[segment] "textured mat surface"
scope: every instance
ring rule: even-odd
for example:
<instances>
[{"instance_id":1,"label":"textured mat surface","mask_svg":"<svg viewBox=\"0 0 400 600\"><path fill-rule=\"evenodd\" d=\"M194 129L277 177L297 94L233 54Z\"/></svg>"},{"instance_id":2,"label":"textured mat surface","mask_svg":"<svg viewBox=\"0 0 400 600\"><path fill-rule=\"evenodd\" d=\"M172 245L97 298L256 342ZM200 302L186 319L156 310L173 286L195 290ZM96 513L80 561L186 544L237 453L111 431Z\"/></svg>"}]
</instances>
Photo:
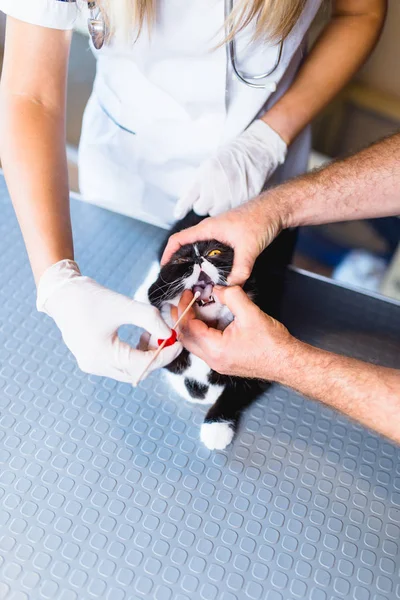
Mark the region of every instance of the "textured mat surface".
<instances>
[{"instance_id":1,"label":"textured mat surface","mask_svg":"<svg viewBox=\"0 0 400 600\"><path fill-rule=\"evenodd\" d=\"M209 452L198 440L204 409L190 406L171 394L160 374L153 375L137 388L80 373L50 319L34 311L34 288L21 238L4 186L0 181L0 600L87 600L99 598L110 600L300 600L393 600L400 597L400 449L318 404L276 385L247 412L236 440L226 451ZM284 318L296 334L323 347L400 368L400 307L293 273L288 275ZM78 259L84 272L121 292L132 293L150 263L163 232L76 201L72 206Z\"/></svg>"}]
</instances>

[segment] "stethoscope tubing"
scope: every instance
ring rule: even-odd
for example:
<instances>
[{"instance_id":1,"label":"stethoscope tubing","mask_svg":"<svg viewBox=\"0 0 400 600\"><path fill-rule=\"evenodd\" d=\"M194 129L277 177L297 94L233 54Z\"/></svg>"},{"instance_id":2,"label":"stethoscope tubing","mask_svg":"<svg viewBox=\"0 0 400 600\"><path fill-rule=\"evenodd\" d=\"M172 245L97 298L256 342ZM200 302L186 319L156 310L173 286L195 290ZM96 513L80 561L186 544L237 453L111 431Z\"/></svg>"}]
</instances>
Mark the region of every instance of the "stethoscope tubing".
<instances>
[{"instance_id":1,"label":"stethoscope tubing","mask_svg":"<svg viewBox=\"0 0 400 600\"><path fill-rule=\"evenodd\" d=\"M273 67L267 72L256 75L248 74L240 71L236 62L236 43L234 38L228 42L227 49L228 59L232 67L233 72L239 81L250 87L258 89L266 89L269 85L262 83L258 83L256 82L270 77L277 69L281 61L283 50L284 40L279 41L279 46L277 58ZM224 9L225 22L231 13L233 8L233 0L225 0ZM230 31L226 31L226 34L229 35Z\"/></svg>"},{"instance_id":2,"label":"stethoscope tubing","mask_svg":"<svg viewBox=\"0 0 400 600\"><path fill-rule=\"evenodd\" d=\"M266 83L259 83L272 75L277 69L281 61L283 50L283 40L280 41L277 57L274 66L267 72L253 75L240 71L236 62L236 43L234 38L227 43L227 55L234 74L239 81L250 87L258 89L265 89L270 86ZM104 20L100 12L97 8L95 0L87 0L90 16L88 20L88 28L93 44L96 49L101 49L104 43L107 34ZM224 15L226 21L233 8L233 0L224 0Z\"/></svg>"}]
</instances>

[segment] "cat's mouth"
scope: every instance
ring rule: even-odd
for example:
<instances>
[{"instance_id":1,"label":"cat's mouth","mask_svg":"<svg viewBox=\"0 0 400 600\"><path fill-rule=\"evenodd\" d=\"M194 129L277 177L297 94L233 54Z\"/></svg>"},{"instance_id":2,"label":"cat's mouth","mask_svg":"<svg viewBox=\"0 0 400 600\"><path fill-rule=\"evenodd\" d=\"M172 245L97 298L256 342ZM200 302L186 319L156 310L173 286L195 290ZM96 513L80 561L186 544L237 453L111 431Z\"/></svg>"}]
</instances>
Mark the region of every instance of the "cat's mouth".
<instances>
[{"instance_id":1,"label":"cat's mouth","mask_svg":"<svg viewBox=\"0 0 400 600\"><path fill-rule=\"evenodd\" d=\"M200 307L204 307L215 303L215 300L213 294L214 283L210 277L203 271L201 271L199 277L198 281L192 288L193 295L194 294L199 291L200 295L196 303Z\"/></svg>"}]
</instances>

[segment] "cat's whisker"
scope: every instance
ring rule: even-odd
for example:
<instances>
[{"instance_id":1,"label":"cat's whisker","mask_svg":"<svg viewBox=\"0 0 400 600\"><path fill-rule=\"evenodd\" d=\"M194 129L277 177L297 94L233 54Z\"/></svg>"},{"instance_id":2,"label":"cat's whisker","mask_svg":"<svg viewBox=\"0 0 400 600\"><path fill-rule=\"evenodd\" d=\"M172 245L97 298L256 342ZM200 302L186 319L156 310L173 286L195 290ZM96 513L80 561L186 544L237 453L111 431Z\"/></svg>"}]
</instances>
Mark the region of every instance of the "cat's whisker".
<instances>
[{"instance_id":1,"label":"cat's whisker","mask_svg":"<svg viewBox=\"0 0 400 600\"><path fill-rule=\"evenodd\" d=\"M155 296L152 296L151 300L155 305L160 300L162 300L167 303L174 298L179 295L180 292L184 290L180 289L177 289L179 290L171 290L171 292L165 293L165 292Z\"/></svg>"},{"instance_id":2,"label":"cat's whisker","mask_svg":"<svg viewBox=\"0 0 400 600\"><path fill-rule=\"evenodd\" d=\"M160 290L161 290L169 286L169 287L176 286L183 284L184 278L179 278L181 279L171 282L167 282L160 277L160 279L165 283L157 288Z\"/></svg>"},{"instance_id":3,"label":"cat's whisker","mask_svg":"<svg viewBox=\"0 0 400 600\"><path fill-rule=\"evenodd\" d=\"M181 249L177 259L182 266L178 269L173 263L164 266L150 289L149 297L150 303L160 309L167 318L168 304L176 304L185 289L191 290L194 296L186 310L196 303L195 313L197 318L211 323L222 330L230 321L229 311L219 303L213 291L215 285L227 286L233 260L233 252L223 244L211 240L190 245ZM208 449L223 449L231 442L238 423L238 418L244 409L258 394L253 380L228 376L220 376L209 367L206 363L184 349L181 353L167 368L170 381L180 396L190 401L213 406L210 418L206 417L200 436ZM164 339L155 354L159 354L168 341ZM170 313L168 324L172 323L173 313ZM176 322L173 328L178 327Z\"/></svg>"},{"instance_id":4,"label":"cat's whisker","mask_svg":"<svg viewBox=\"0 0 400 600\"><path fill-rule=\"evenodd\" d=\"M162 274L160 271L159 278L163 283L167 284L171 284L171 282L168 282L164 280ZM187 276L181 276L176 280L172 283L176 283L178 281L182 281L187 278L185 277Z\"/></svg>"},{"instance_id":5,"label":"cat's whisker","mask_svg":"<svg viewBox=\"0 0 400 600\"><path fill-rule=\"evenodd\" d=\"M161 298L167 300L176 296L179 292L183 291L184 287L183 280L171 282L165 284L161 286L157 289L157 294L151 296L152 302L155 302Z\"/></svg>"},{"instance_id":6,"label":"cat's whisker","mask_svg":"<svg viewBox=\"0 0 400 600\"><path fill-rule=\"evenodd\" d=\"M165 294L167 292L165 291L166 289L168 293L169 290L174 290L183 289L183 284L176 284L176 282L172 283L168 284L170 285L165 284L164 286L160 286L157 291L158 291L161 296Z\"/></svg>"}]
</instances>

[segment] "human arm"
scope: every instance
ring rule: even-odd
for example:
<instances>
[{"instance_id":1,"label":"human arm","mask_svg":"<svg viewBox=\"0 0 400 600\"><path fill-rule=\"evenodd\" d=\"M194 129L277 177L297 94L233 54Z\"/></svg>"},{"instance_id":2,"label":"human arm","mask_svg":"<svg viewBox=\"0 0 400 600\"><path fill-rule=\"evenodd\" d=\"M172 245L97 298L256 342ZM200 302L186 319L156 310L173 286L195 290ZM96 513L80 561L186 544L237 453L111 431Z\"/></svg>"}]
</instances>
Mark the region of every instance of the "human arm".
<instances>
[{"instance_id":1,"label":"human arm","mask_svg":"<svg viewBox=\"0 0 400 600\"><path fill-rule=\"evenodd\" d=\"M220 149L200 166L189 189L179 198L175 211L175 218L182 218L191 208L200 215L216 216L230 209L240 206L258 195L275 170L285 159L287 147L304 128L340 90L359 68L371 51L377 40L383 24L386 11L387 0L336 0L333 4L332 18L323 31L317 43L305 60L292 84L286 92L260 119L256 119L245 131Z\"/></svg>"},{"instance_id":2,"label":"human arm","mask_svg":"<svg viewBox=\"0 0 400 600\"><path fill-rule=\"evenodd\" d=\"M214 218L208 218L196 226L171 236L162 260L163 265L183 245L205 239L216 239L233 247L235 252L234 264L229 281L231 285L244 283L250 274L257 256L269 245L283 228L351 220L382 217L400 214L400 134L395 134L346 159L334 162L325 167L290 181L266 192L243 206Z\"/></svg>"},{"instance_id":3,"label":"human arm","mask_svg":"<svg viewBox=\"0 0 400 600\"><path fill-rule=\"evenodd\" d=\"M1 136L1 154L6 178L38 287L37 308L53 318L82 370L94 374L112 377L121 381L134 382L154 354L140 352L119 340L117 333L120 326L127 323L143 327L162 338L169 337L171 332L155 308L137 303L98 284L94 281L81 275L78 265L72 260L74 256L69 208L69 197L67 167L65 148L65 92L68 57L71 33L30 24L8 17L4 65L0 92ZM169 364L179 353L182 347L177 343L174 348L165 349L152 368Z\"/></svg>"},{"instance_id":4,"label":"human arm","mask_svg":"<svg viewBox=\"0 0 400 600\"><path fill-rule=\"evenodd\" d=\"M246 295L240 287L227 288L214 288L214 292L222 303L227 305L235 316L234 321L222 332L209 327L203 322L195 318L194 312L190 312L180 325L180 338L186 348L207 362L212 369L224 374L261 379L280 383L335 409L400 444L400 371L371 364L318 349L294 338L283 325L262 312ZM185 292L178 310L182 312L190 300L191 292Z\"/></svg>"},{"instance_id":5,"label":"human arm","mask_svg":"<svg viewBox=\"0 0 400 600\"><path fill-rule=\"evenodd\" d=\"M304 127L312 121L319 113L336 95L357 71L372 51L379 37L385 18L388 0L333 0L331 18L308 55L290 88L263 116L262 120L273 128L287 144L291 143Z\"/></svg>"},{"instance_id":6,"label":"human arm","mask_svg":"<svg viewBox=\"0 0 400 600\"><path fill-rule=\"evenodd\" d=\"M65 145L65 124L66 80L71 32L52 29L33 25L8 17L7 22L5 50L0 90L1 124L0 148L3 166L8 186L23 235L36 282L49 266L62 259L73 259L73 247L69 206L68 178Z\"/></svg>"}]
</instances>

